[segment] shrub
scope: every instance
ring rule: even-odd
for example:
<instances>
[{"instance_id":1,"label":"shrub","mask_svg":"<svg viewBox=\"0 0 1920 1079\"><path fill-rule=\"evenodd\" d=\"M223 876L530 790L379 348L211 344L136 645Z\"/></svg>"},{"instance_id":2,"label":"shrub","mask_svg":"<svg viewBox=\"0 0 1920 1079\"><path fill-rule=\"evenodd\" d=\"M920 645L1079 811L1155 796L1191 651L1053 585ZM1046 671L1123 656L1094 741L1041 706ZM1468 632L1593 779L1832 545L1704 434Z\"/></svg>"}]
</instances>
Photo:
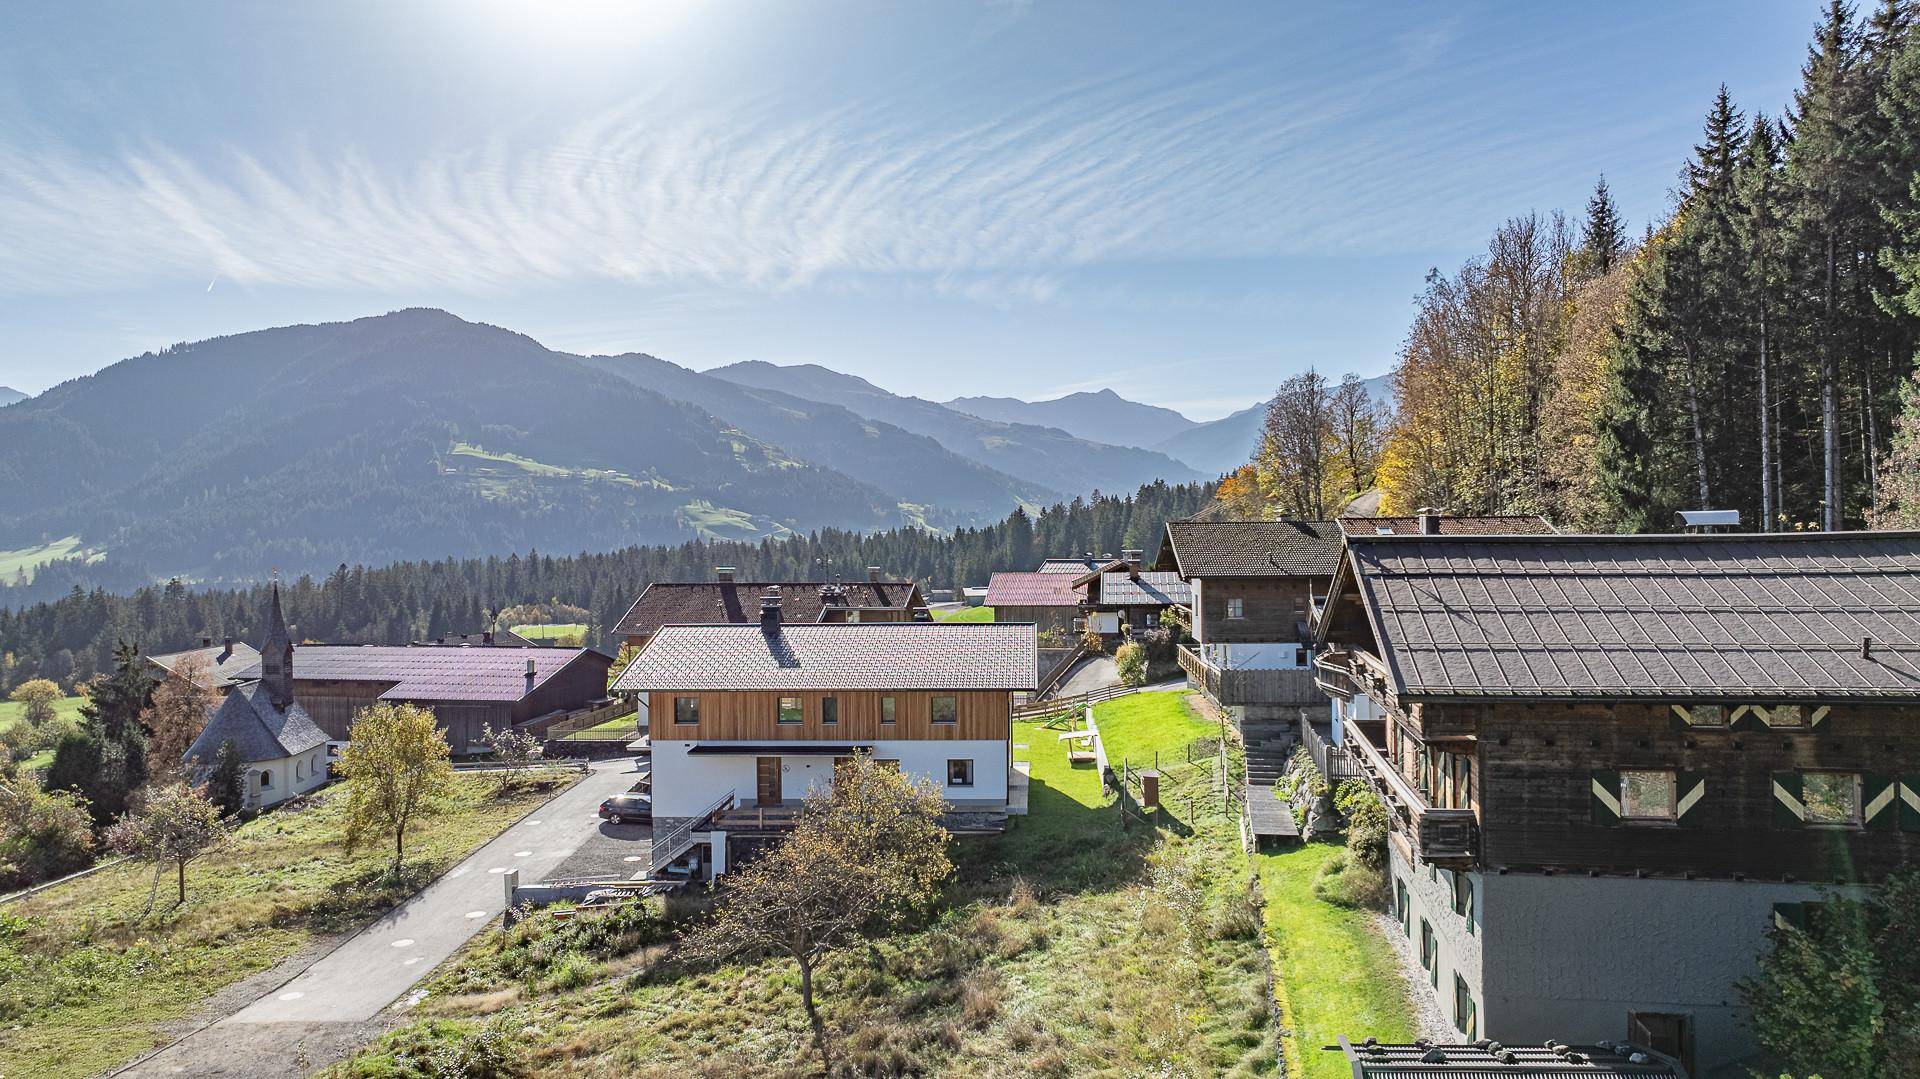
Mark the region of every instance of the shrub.
<instances>
[{"instance_id":1,"label":"shrub","mask_svg":"<svg viewBox=\"0 0 1920 1079\"><path fill-rule=\"evenodd\" d=\"M1390 820L1386 807L1368 784L1358 779L1348 779L1342 783L1335 795L1336 807L1346 819L1348 850L1358 862L1374 869L1383 869L1386 863L1387 842Z\"/></svg>"},{"instance_id":2,"label":"shrub","mask_svg":"<svg viewBox=\"0 0 1920 1079\"><path fill-rule=\"evenodd\" d=\"M1115 653L1116 670L1121 682L1129 686L1143 686L1147 680L1147 653L1145 648L1137 642L1130 641L1119 646Z\"/></svg>"},{"instance_id":3,"label":"shrub","mask_svg":"<svg viewBox=\"0 0 1920 1079\"><path fill-rule=\"evenodd\" d=\"M1258 894L1254 889L1249 888L1228 899L1215 916L1211 935L1218 940L1252 940L1258 937L1263 927L1262 913Z\"/></svg>"},{"instance_id":4,"label":"shrub","mask_svg":"<svg viewBox=\"0 0 1920 1079\"><path fill-rule=\"evenodd\" d=\"M1090 628L1082 633L1080 637L1081 646L1088 655L1099 655L1104 654L1105 650L1104 640L1098 632Z\"/></svg>"},{"instance_id":5,"label":"shrub","mask_svg":"<svg viewBox=\"0 0 1920 1079\"><path fill-rule=\"evenodd\" d=\"M1327 862L1316 875L1311 887L1315 896L1333 905L1356 909L1384 909L1389 894L1386 875L1379 869L1362 862L1343 851Z\"/></svg>"}]
</instances>

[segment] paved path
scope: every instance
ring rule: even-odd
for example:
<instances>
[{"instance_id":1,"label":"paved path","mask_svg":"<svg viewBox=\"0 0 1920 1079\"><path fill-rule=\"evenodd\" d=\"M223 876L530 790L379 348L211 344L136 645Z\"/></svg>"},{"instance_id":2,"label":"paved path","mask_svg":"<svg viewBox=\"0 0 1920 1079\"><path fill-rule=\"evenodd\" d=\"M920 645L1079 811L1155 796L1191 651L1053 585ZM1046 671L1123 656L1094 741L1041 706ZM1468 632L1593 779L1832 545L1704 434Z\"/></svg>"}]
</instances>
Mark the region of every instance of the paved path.
<instances>
[{"instance_id":1,"label":"paved path","mask_svg":"<svg viewBox=\"0 0 1920 1079\"><path fill-rule=\"evenodd\" d=\"M1097 689L1118 685L1120 681L1113 659L1107 656L1094 656L1080 661L1053 693L1055 698L1076 696Z\"/></svg>"},{"instance_id":2,"label":"paved path","mask_svg":"<svg viewBox=\"0 0 1920 1079\"><path fill-rule=\"evenodd\" d=\"M236 1012L126 1071L126 1075L216 1075L237 1076L302 1074L306 1069L292 1063L303 1055L334 1056L343 1031L357 1033L503 911L505 903L503 873L519 868L524 883L542 879L599 831L598 804L608 795L629 789L639 776L632 757L595 762L587 776L493 840L396 909L383 916L317 960L290 981ZM326 1062L307 1058L315 1068Z\"/></svg>"}]
</instances>

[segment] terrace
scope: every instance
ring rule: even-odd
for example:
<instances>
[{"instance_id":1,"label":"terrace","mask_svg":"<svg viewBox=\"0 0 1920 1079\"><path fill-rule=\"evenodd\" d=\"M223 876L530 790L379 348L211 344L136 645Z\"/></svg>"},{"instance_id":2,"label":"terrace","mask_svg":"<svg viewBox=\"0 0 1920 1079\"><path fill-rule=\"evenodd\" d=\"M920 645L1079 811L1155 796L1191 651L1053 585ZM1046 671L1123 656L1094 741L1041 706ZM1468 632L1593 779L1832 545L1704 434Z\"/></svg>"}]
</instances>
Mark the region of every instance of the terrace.
<instances>
[{"instance_id":1,"label":"terrace","mask_svg":"<svg viewBox=\"0 0 1920 1079\"><path fill-rule=\"evenodd\" d=\"M1475 810L1436 807L1387 759L1385 720L1348 721L1343 726L1346 746L1369 774L1397 822L1394 834L1404 838L1411 848L1407 853L1411 861L1426 861L1449 869L1469 869L1477 857L1479 828Z\"/></svg>"}]
</instances>

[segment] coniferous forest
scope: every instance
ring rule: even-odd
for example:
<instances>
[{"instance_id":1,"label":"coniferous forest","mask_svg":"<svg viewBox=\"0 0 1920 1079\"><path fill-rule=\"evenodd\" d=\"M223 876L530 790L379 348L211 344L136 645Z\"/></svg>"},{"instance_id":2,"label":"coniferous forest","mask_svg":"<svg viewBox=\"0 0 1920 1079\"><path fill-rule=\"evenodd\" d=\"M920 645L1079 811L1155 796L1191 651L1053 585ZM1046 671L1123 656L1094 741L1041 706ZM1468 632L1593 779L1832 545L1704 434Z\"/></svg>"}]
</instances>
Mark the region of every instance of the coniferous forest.
<instances>
[{"instance_id":1,"label":"coniferous forest","mask_svg":"<svg viewBox=\"0 0 1920 1079\"><path fill-rule=\"evenodd\" d=\"M829 580L863 578L869 565L936 589L984 584L993 569L1030 568L1047 555L1157 548L1165 521L1190 516L1210 504L1213 485L1153 483L1128 496L1095 495L1030 513L1019 508L999 524L941 534L911 528L864 534L828 529L802 537L753 543L691 542L677 546L630 547L609 553L554 556L533 551L521 556L397 563L377 568L342 566L323 578L299 577L283 589L286 614L298 638L310 641L392 644L484 630L495 612L514 605L559 602L586 608L593 618L587 641L612 650L611 628L648 582L711 579L715 566L734 565L743 579ZM256 643L263 630L266 582L247 589L192 590L177 581L120 594L74 587L65 597L10 610L0 605L0 695L26 679L45 676L68 686L113 669L116 644L124 640L151 654L194 647L203 636Z\"/></svg>"}]
</instances>

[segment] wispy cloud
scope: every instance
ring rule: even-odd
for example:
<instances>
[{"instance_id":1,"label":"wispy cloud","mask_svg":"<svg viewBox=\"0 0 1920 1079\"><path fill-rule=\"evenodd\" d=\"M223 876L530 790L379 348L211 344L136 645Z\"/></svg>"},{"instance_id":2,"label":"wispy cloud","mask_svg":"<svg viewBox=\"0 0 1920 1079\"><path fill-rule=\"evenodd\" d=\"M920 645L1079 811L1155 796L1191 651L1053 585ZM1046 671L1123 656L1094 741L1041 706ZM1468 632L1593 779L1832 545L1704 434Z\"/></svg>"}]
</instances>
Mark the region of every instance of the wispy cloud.
<instances>
[{"instance_id":1,"label":"wispy cloud","mask_svg":"<svg viewBox=\"0 0 1920 1079\"><path fill-rule=\"evenodd\" d=\"M1402 171L1394 139L1354 136L1367 110L1401 109L1406 97L1171 70L1103 79L1002 114L939 119L878 105L855 105L796 119L767 104L684 110L649 98L594 116L542 141L506 134L480 145L434 149L398 170L351 148L190 157L168 146L141 145L102 160L45 137L0 141L0 294L72 293L184 280L321 288L496 290L587 281L780 290L862 275L909 275L939 293L990 303L1043 303L1060 296L1062 273L1130 261L1377 250L1435 229L1439 191L1420 215L1393 197Z\"/></svg>"}]
</instances>

